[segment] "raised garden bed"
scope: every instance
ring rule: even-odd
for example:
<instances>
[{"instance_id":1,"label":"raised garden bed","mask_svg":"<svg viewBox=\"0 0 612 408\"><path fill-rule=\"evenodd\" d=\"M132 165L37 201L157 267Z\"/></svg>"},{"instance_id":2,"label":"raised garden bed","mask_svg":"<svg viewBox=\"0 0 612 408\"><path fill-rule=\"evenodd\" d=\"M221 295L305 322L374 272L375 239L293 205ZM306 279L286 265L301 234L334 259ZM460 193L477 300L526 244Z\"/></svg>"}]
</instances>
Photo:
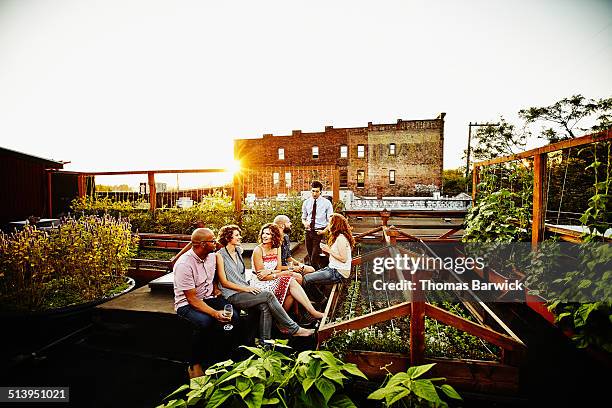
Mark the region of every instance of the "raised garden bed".
<instances>
[{"instance_id":1,"label":"raised garden bed","mask_svg":"<svg viewBox=\"0 0 612 408\"><path fill-rule=\"evenodd\" d=\"M448 378L450 384L463 389L511 394L519 391L518 375L520 362L525 350L524 344L510 332L501 334L491 327L508 329L496 315L493 319L496 323L492 326L484 325L483 314L494 313L485 306L476 302L459 303L454 296L445 297L438 292L428 294L419 302L415 301L415 294L408 290L373 290L373 278L388 283L397 283L406 276L396 270L373 274L372 263L373 258L414 250L418 243L410 249L391 246L374 248L368 245L361 245L362 254L353 260L354 266L350 281L334 286L326 310L326 316L320 328L319 335L320 346L339 353L349 361L356 363L370 378L384 377L387 372L383 367L393 373L405 370L408 365L414 365L419 348L411 343L412 338L411 327L416 320L415 313L422 313L423 335L420 362L438 362L436 374Z\"/></svg>"}]
</instances>

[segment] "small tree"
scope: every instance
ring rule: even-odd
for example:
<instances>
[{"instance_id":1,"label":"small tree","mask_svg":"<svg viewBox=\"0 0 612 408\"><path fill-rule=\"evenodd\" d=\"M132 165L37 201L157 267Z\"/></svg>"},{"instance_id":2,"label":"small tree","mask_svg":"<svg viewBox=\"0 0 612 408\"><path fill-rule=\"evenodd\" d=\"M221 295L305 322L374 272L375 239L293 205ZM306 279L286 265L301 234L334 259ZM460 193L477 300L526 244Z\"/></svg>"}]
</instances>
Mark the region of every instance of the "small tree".
<instances>
[{"instance_id":1,"label":"small tree","mask_svg":"<svg viewBox=\"0 0 612 408\"><path fill-rule=\"evenodd\" d=\"M443 170L443 186L442 190L445 195L454 196L466 191L466 184L465 171L462 169L451 169L447 170Z\"/></svg>"},{"instance_id":2,"label":"small tree","mask_svg":"<svg viewBox=\"0 0 612 408\"><path fill-rule=\"evenodd\" d=\"M517 153L525 148L527 134L523 132L519 133L515 130L515 126L509 123L501 116L498 125L484 126L478 128L474 136L472 154L474 161L490 160L497 157L509 155Z\"/></svg>"},{"instance_id":3,"label":"small tree","mask_svg":"<svg viewBox=\"0 0 612 408\"><path fill-rule=\"evenodd\" d=\"M583 95L577 94L568 98L564 98L549 106L541 107L533 107L519 110L519 116L526 121L526 125L543 122L553 127L544 127L538 137L546 139L551 143L578 137L578 132L594 131L595 132L608 129L612 126L612 98L603 98L598 100L592 99L586 99ZM577 125L585 119L591 118L596 115L595 122L590 128L581 128Z\"/></svg>"}]
</instances>

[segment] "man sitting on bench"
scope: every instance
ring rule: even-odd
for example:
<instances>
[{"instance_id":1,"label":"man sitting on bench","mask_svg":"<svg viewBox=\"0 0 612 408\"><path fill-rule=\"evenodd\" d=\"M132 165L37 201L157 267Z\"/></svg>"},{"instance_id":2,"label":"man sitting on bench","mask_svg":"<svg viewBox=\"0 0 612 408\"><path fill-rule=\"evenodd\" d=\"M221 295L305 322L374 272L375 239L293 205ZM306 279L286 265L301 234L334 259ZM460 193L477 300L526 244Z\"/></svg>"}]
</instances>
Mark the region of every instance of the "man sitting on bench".
<instances>
[{"instance_id":1,"label":"man sitting on bench","mask_svg":"<svg viewBox=\"0 0 612 408\"><path fill-rule=\"evenodd\" d=\"M220 291L216 288L216 258L214 253L216 246L214 233L209 228L198 228L192 233L191 238L192 247L178 258L173 268L174 276L175 309L177 314L191 323L194 327L190 363L188 370L190 378L204 375L202 367L202 362L209 364L227 359L234 341L233 337L238 321L238 315L235 310L232 317L225 317L224 312L224 306L229 303L220 295ZM231 321L233 329L224 330L223 326Z\"/></svg>"}]
</instances>

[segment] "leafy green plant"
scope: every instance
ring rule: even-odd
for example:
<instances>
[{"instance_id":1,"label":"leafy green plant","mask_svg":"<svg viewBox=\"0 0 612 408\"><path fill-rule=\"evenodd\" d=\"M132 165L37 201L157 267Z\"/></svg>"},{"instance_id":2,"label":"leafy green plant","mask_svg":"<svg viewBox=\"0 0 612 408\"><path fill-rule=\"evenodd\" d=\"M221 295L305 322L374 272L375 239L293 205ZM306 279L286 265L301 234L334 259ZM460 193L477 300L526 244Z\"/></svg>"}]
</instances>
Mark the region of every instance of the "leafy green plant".
<instances>
[{"instance_id":1,"label":"leafy green plant","mask_svg":"<svg viewBox=\"0 0 612 408\"><path fill-rule=\"evenodd\" d=\"M0 234L0 309L7 310L34 311L60 307L98 299L109 295L126 283L124 277L129 265L129 260L135 254L138 238L130 232L130 223L107 216L103 217L87 216L78 220L71 218L64 219L58 229L48 232L40 231L34 227L28 226L11 234Z\"/></svg>"},{"instance_id":2,"label":"leafy green plant","mask_svg":"<svg viewBox=\"0 0 612 408\"><path fill-rule=\"evenodd\" d=\"M357 330L352 330L337 332L323 344L325 348L343 357L348 352L357 350L383 352L396 353L403 353L405 354L409 352L409 340L406 336L402 336L399 328L392 328L385 324L385 325L374 327L369 327Z\"/></svg>"},{"instance_id":3,"label":"leafy green plant","mask_svg":"<svg viewBox=\"0 0 612 408\"><path fill-rule=\"evenodd\" d=\"M580 263L576 269L566 273L563 277L557 279L553 282L561 285L560 289L554 292L549 307L556 315L556 322L562 327L574 333L572 338L580 349L591 345L612 353L612 250L609 245L598 243L604 240L604 234L610 227L610 212L608 208L610 197L612 159L610 142L603 144L607 157L605 172L605 180L599 181L599 168L604 164L598 160L597 152L599 143L594 143L592 147L593 163L586 167L586 171L593 170L595 177L595 193L589 201L589 207L580 219L586 231L583 236L584 243L580 245L579 252ZM602 299L593 303L591 299Z\"/></svg>"},{"instance_id":4,"label":"leafy green plant","mask_svg":"<svg viewBox=\"0 0 612 408\"><path fill-rule=\"evenodd\" d=\"M217 232L223 225L232 224L240 225L243 231L243 241L248 242L257 242L259 230L265 223L272 222L277 215L283 214L288 216L292 222L291 241L303 241L304 228L301 222L301 198L296 195L290 195L285 201L273 200L258 201L250 205L244 204L244 213L239 217L234 211L234 205L230 196L218 194L212 194L202 198L200 202L189 208L157 208L153 213L145 208L149 204L141 200L133 202L125 201L113 201L107 197L97 198L90 196L74 199L71 207L75 214L90 215L100 215L108 214L115 217L128 218L134 231L174 234L190 234L196 223L201 223Z\"/></svg>"},{"instance_id":5,"label":"leafy green plant","mask_svg":"<svg viewBox=\"0 0 612 408\"><path fill-rule=\"evenodd\" d=\"M384 400L384 406L417 407L446 407L449 405L440 398L439 391L445 396L451 399L458 400L462 399L452 386L447 384L437 385L433 382L438 382L445 381L445 378L430 378L432 379L419 378L433 367L435 363L411 367L405 372L398 373L392 376L388 376L386 383L379 389L369 395L367 399L380 400Z\"/></svg>"},{"instance_id":6,"label":"leafy green plant","mask_svg":"<svg viewBox=\"0 0 612 408\"><path fill-rule=\"evenodd\" d=\"M163 407L204 406L208 408L225 407L257 407L267 405L290 407L355 407L354 403L342 391L345 381L349 380L349 376L366 378L354 364L345 364L328 351L303 351L294 358L288 357L275 348L287 348L286 341L276 340L269 349L242 346L253 354L241 362L234 363L230 360L215 364L205 371L205 375L191 380L189 385L183 385L164 399L168 401Z\"/></svg>"},{"instance_id":7,"label":"leafy green plant","mask_svg":"<svg viewBox=\"0 0 612 408\"><path fill-rule=\"evenodd\" d=\"M478 186L478 199L476 205L470 208L465 220L467 225L463 238L463 242L502 242L525 241L529 239L529 221L531 217L532 195L532 172L522 164L512 162L508 168L500 169L499 174L487 167L481 174L481 181ZM507 184L506 188L501 186Z\"/></svg>"},{"instance_id":8,"label":"leafy green plant","mask_svg":"<svg viewBox=\"0 0 612 408\"><path fill-rule=\"evenodd\" d=\"M245 210L239 225L240 225L243 231L243 241L248 242L257 242L259 230L263 224L270 222L278 215L284 214L289 217L292 223L290 238L293 241L303 241L304 229L301 218L302 199L296 195L289 195L286 200L281 201L277 200L263 200L254 202L253 204L244 206Z\"/></svg>"}]
</instances>

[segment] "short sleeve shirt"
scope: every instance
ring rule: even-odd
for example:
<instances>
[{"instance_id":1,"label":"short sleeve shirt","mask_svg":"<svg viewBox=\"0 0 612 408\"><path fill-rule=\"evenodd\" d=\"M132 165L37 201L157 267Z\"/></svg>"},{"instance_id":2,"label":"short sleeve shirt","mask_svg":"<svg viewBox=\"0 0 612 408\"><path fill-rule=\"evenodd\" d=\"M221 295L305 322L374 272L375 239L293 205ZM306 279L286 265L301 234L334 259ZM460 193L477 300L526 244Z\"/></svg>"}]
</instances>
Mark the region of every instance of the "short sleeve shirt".
<instances>
[{"instance_id":1,"label":"short sleeve shirt","mask_svg":"<svg viewBox=\"0 0 612 408\"><path fill-rule=\"evenodd\" d=\"M208 254L205 259L200 259L192 249L180 257L173 267L174 277L174 288L175 300L174 302L175 310L188 304L184 291L192 289L196 289L196 296L200 299L207 299L213 297L213 282L216 271L216 260L215 253Z\"/></svg>"}]
</instances>

